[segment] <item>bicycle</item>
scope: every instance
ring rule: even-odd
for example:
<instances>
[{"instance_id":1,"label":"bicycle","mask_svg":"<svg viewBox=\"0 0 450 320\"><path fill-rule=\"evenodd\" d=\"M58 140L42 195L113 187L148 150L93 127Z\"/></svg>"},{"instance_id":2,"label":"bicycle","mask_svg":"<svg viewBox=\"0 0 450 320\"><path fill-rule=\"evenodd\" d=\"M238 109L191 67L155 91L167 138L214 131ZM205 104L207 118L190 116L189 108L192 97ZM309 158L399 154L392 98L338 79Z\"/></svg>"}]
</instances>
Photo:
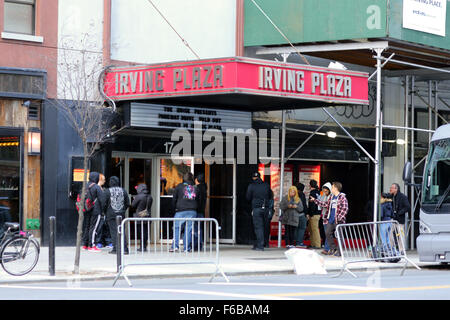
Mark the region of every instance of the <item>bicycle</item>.
<instances>
[{"instance_id":1,"label":"bicycle","mask_svg":"<svg viewBox=\"0 0 450 320\"><path fill-rule=\"evenodd\" d=\"M17 223L6 222L4 225L7 229L1 237L0 242L0 262L3 268L8 274L16 276L22 276L32 271L38 262L39 257L40 247L38 243L30 232L26 232L19 230L19 224Z\"/></svg>"}]
</instances>

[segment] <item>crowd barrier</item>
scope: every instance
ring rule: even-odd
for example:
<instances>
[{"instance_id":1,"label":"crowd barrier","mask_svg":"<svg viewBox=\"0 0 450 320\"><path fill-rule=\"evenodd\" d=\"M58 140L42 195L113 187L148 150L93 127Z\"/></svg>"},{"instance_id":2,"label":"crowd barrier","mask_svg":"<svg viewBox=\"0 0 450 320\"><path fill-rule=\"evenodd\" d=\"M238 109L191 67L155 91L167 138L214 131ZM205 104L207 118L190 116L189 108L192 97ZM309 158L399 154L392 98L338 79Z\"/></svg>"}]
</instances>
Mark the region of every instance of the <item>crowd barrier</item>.
<instances>
[{"instance_id":1,"label":"crowd barrier","mask_svg":"<svg viewBox=\"0 0 450 320\"><path fill-rule=\"evenodd\" d=\"M406 261L401 272L402 276L409 262L419 270L421 269L407 257L405 248L404 237L404 231L397 221L382 221L380 222L370 222L364 223L342 224L338 225L335 232L343 264L341 271L337 276L341 276L345 270L355 277L357 276L348 269L348 264L362 262L385 262L389 263L398 262L403 259Z\"/></svg>"},{"instance_id":2,"label":"crowd barrier","mask_svg":"<svg viewBox=\"0 0 450 320\"><path fill-rule=\"evenodd\" d=\"M210 280L211 282L219 271L228 283L230 281L221 268L219 262L219 232L220 228L216 219L210 218L127 218L122 221L118 227L118 234L120 241L118 248L118 272L113 284L113 287L122 274L129 286L133 286L124 271L127 267L134 266L166 265L177 264L213 264L216 268ZM178 250L174 250L175 238L179 239ZM186 248L190 240L191 248ZM192 230L191 234L187 234L188 229Z\"/></svg>"}]
</instances>

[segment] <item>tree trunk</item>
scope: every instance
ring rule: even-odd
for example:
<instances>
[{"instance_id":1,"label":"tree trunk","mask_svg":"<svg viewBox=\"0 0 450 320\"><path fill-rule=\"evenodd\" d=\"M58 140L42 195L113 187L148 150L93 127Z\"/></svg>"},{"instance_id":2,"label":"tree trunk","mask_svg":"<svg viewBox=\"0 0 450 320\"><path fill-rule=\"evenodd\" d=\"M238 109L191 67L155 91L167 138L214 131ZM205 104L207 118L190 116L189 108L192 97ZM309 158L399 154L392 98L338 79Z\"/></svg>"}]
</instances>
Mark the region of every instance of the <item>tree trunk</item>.
<instances>
[{"instance_id":1,"label":"tree trunk","mask_svg":"<svg viewBox=\"0 0 450 320\"><path fill-rule=\"evenodd\" d=\"M84 157L83 164L84 170L82 188L80 197L81 199L80 203L78 203L78 221L76 239L76 249L74 267L73 274L80 274L80 260L81 244L83 229L84 212L83 211L85 201L86 189L86 182L88 178L87 176L88 164L88 159L87 142L83 140L84 150Z\"/></svg>"}]
</instances>

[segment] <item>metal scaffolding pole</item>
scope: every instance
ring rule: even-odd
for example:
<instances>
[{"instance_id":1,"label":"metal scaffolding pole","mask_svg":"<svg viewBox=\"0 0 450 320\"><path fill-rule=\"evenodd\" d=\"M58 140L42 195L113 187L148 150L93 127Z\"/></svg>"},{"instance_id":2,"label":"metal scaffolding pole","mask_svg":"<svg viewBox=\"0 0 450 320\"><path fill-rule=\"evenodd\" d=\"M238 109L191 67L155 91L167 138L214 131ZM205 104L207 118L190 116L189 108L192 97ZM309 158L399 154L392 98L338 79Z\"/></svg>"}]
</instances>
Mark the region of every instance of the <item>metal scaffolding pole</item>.
<instances>
[{"instance_id":1,"label":"metal scaffolding pole","mask_svg":"<svg viewBox=\"0 0 450 320\"><path fill-rule=\"evenodd\" d=\"M412 170L411 175L411 194L410 201L411 211L410 232L406 232L410 234L410 249L414 249L414 218L415 206L414 208L415 202L414 203L415 195L415 189L413 185L415 180L414 175L414 170ZM412 75L411 82L411 126L415 128L415 108L414 104L415 86L415 77ZM415 135L414 130L411 134L411 165L414 169L415 157Z\"/></svg>"},{"instance_id":2,"label":"metal scaffolding pole","mask_svg":"<svg viewBox=\"0 0 450 320\"><path fill-rule=\"evenodd\" d=\"M376 103L376 132L375 155L375 162L374 185L374 194L373 221L376 222L377 221L380 203L379 204L380 184L381 162L380 160L381 156L381 125L382 127L381 118L381 62L383 49L375 49L377 56L376 55L377 63L377 80Z\"/></svg>"},{"instance_id":3,"label":"metal scaffolding pole","mask_svg":"<svg viewBox=\"0 0 450 320\"><path fill-rule=\"evenodd\" d=\"M408 138L409 130L407 129L409 126L409 99L410 95L409 88L409 76L405 76L405 98L404 119L404 124L405 128L404 133L404 138L405 142L404 146L404 163L408 163L408 143L409 139ZM408 223L408 216L406 213L405 218L405 224L407 227ZM404 186L405 194L408 194L406 190L407 190L407 184L405 181ZM408 243L409 242L405 241L405 246L408 247ZM411 135L415 133L413 132L412 131Z\"/></svg>"},{"instance_id":4,"label":"metal scaffolding pole","mask_svg":"<svg viewBox=\"0 0 450 320\"><path fill-rule=\"evenodd\" d=\"M286 117L285 110L283 110L282 113L282 139L281 152L280 173L280 187L279 202L281 202L283 195L284 175L285 153L285 146L286 124ZM280 219L278 219L278 248L282 247L281 246L281 238L282 232L281 228L282 228ZM279 207L279 218L281 215L281 207Z\"/></svg>"},{"instance_id":5,"label":"metal scaffolding pole","mask_svg":"<svg viewBox=\"0 0 450 320\"><path fill-rule=\"evenodd\" d=\"M432 102L432 82L430 79L428 82L428 103L430 107L429 109L428 107L428 129L431 130L432 128L432 108L431 110ZM428 143L430 143L432 135L432 134L430 131L428 134Z\"/></svg>"},{"instance_id":6,"label":"metal scaffolding pole","mask_svg":"<svg viewBox=\"0 0 450 320\"><path fill-rule=\"evenodd\" d=\"M435 116L434 129L437 129L438 125L438 81L435 81L435 85L434 100L435 112Z\"/></svg>"}]
</instances>

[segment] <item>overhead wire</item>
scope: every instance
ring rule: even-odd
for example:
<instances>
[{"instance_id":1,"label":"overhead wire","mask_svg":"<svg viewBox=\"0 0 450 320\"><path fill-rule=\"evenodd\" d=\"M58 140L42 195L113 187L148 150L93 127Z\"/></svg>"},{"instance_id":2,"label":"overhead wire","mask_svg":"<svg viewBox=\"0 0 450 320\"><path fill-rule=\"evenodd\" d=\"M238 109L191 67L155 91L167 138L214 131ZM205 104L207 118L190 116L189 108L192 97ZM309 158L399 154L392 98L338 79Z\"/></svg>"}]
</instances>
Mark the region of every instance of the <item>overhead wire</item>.
<instances>
[{"instance_id":1,"label":"overhead wire","mask_svg":"<svg viewBox=\"0 0 450 320\"><path fill-rule=\"evenodd\" d=\"M192 49L187 41L182 37L168 20L157 7L152 1L153 0L148 0L148 1L160 15L166 22L177 35L181 40L186 47L195 55L197 59L200 59L199 55Z\"/></svg>"},{"instance_id":2,"label":"overhead wire","mask_svg":"<svg viewBox=\"0 0 450 320\"><path fill-rule=\"evenodd\" d=\"M305 56L300 53L300 52L292 43L287 37L280 29L270 18L264 11L255 1L256 0L251 0L253 3L266 18L273 26L283 37L295 51L302 59L306 64L310 65L309 61L307 60Z\"/></svg>"}]
</instances>

